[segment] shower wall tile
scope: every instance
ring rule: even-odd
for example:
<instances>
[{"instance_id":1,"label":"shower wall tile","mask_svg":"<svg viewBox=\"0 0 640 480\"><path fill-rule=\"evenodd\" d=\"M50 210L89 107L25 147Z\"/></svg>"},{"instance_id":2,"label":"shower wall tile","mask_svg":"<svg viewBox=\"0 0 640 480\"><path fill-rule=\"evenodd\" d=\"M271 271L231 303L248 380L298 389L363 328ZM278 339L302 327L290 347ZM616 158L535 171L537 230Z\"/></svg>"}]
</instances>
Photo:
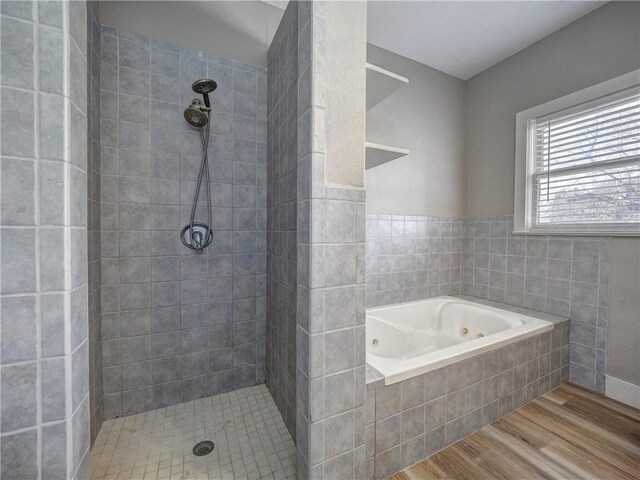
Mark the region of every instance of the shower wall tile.
<instances>
[{"instance_id":1,"label":"shower wall tile","mask_svg":"<svg viewBox=\"0 0 640 480\"><path fill-rule=\"evenodd\" d=\"M33 62L34 54L34 24L30 22L26 22L3 15L1 21L2 32L1 37L2 42L5 46L0 66L2 71L0 82L4 85L33 90L34 86L34 66ZM18 42L12 40L18 38L23 40Z\"/></svg>"},{"instance_id":2,"label":"shower wall tile","mask_svg":"<svg viewBox=\"0 0 640 480\"><path fill-rule=\"evenodd\" d=\"M2 142L0 153L7 156L15 156L33 158L34 154L35 139L34 124L35 119L34 110L35 97L34 92L19 90L3 85L0 89L0 95L2 102L0 109L0 119L2 123L3 137L12 139L12 142Z\"/></svg>"},{"instance_id":3,"label":"shower wall tile","mask_svg":"<svg viewBox=\"0 0 640 480\"><path fill-rule=\"evenodd\" d=\"M85 478L90 441L90 422L73 422L82 406L90 403L89 380L95 368L88 355L90 344L100 343L95 329L89 326L88 316L100 311L95 296L88 298L89 284L92 291L96 290L97 273L88 274L88 263L99 258L96 239L99 196L92 194L92 188L100 183L97 177L99 158L95 154L99 140L90 129L99 125L97 111L90 111L88 103L100 96L90 87L89 72L95 64L89 54L86 24L95 16L95 9L82 2L3 2L0 10L2 74L0 78L2 102L1 122L2 148L0 162L2 173L1 257L3 278L0 294L1 340L0 372L2 377L1 469L3 478ZM69 90L63 88L63 78L69 78Z\"/></svg>"},{"instance_id":4,"label":"shower wall tile","mask_svg":"<svg viewBox=\"0 0 640 480\"><path fill-rule=\"evenodd\" d=\"M37 375L35 363L29 363L1 367L2 395L2 403L1 410L2 416L1 431L4 432L26 428L35 426L37 421L37 402L36 398L37 386Z\"/></svg>"},{"instance_id":5,"label":"shower wall tile","mask_svg":"<svg viewBox=\"0 0 640 480\"><path fill-rule=\"evenodd\" d=\"M483 217L464 219L463 273L463 290L466 294L559 315L570 317L571 321L570 364L571 380L581 385L599 392L604 393L604 362L606 347L606 331L608 311L608 283L610 239L603 237L513 236L513 217Z\"/></svg>"},{"instance_id":6,"label":"shower wall tile","mask_svg":"<svg viewBox=\"0 0 640 480\"><path fill-rule=\"evenodd\" d=\"M104 390L105 418L166 406L263 382L265 377L266 299L266 222L255 221L266 218L266 199L259 194L266 186L266 157L259 162L256 152L265 148L266 113L252 107L266 96L266 70L251 65L235 64L214 56L188 50L103 25L101 37L101 125L102 129L101 224L102 311L109 311L108 342L103 342ZM197 95L191 89L192 82L203 77L213 78L219 85L211 97L213 107L209 150L214 242L201 254L188 250L179 240L180 231L189 221L201 159L201 139L198 131L184 122L183 109ZM206 188L201 188L196 220L206 220ZM242 77L236 90L232 78ZM242 308L244 302L250 302L250 308Z\"/></svg>"},{"instance_id":7,"label":"shower wall tile","mask_svg":"<svg viewBox=\"0 0 640 480\"><path fill-rule=\"evenodd\" d=\"M1 201L3 206L0 219L3 225L34 225L35 217L35 166L33 161L25 161L16 159L2 158L0 165L2 178L1 179L2 196Z\"/></svg>"},{"instance_id":8,"label":"shower wall tile","mask_svg":"<svg viewBox=\"0 0 640 480\"><path fill-rule=\"evenodd\" d=\"M365 329L365 245L363 232L365 228L365 191L361 189L324 186L324 199L316 198L312 201L324 203L323 211L333 211L332 220L313 218L313 227L322 229L321 239L331 239L332 243L314 242L306 219L300 213L310 204L309 200L300 202L298 213L299 250L298 263L311 263L315 267L298 268L298 282L297 337L297 375L298 391L297 434L299 450L298 462L302 462L302 468L323 472L326 477L332 475L337 463L346 462L341 468L347 477L361 478L364 467L365 410ZM400 430L389 424L382 430L391 437ZM335 237L335 224L341 226L340 236ZM345 462L345 455L351 458Z\"/></svg>"},{"instance_id":9,"label":"shower wall tile","mask_svg":"<svg viewBox=\"0 0 640 480\"><path fill-rule=\"evenodd\" d=\"M48 476L52 478L65 478L66 474L66 463L65 463L67 443L67 433L64 424L57 424L47 425L43 430L42 448L43 448L42 470L47 472Z\"/></svg>"},{"instance_id":10,"label":"shower wall tile","mask_svg":"<svg viewBox=\"0 0 640 480\"><path fill-rule=\"evenodd\" d=\"M21 432L3 436L0 454L1 456L1 466L6 478L38 478L39 470L37 463L33 459L33 452L37 450L37 445L38 439L36 430L28 430Z\"/></svg>"},{"instance_id":11,"label":"shower wall tile","mask_svg":"<svg viewBox=\"0 0 640 480\"><path fill-rule=\"evenodd\" d=\"M30 21L34 21L34 2L26 1L11 0L9 1L3 2L0 8L0 13L3 15L14 17Z\"/></svg>"},{"instance_id":12,"label":"shower wall tile","mask_svg":"<svg viewBox=\"0 0 640 480\"><path fill-rule=\"evenodd\" d=\"M294 152L297 143L297 103L298 85L297 78L289 76L288 72L297 69L297 19L295 5L290 7L280 25L278 33L269 50L269 70L267 95L260 94L256 100L264 110L268 99L268 159L266 173L267 189L267 296L266 355L266 383L291 435L296 438L296 363L297 347L296 342L297 274L297 166ZM254 79L249 72L241 72L238 76L227 77L229 82L239 87L240 91L234 99L232 107L241 103L247 106L247 93L254 84ZM243 158L257 158L257 150L244 142L237 142L234 148L242 152ZM233 177L243 181L253 172L244 172L234 162ZM244 217L242 222L250 225L258 219ZM242 192L234 192L234 200L241 201ZM259 178L265 179L262 171ZM256 102L250 106L256 109Z\"/></svg>"}]
</instances>

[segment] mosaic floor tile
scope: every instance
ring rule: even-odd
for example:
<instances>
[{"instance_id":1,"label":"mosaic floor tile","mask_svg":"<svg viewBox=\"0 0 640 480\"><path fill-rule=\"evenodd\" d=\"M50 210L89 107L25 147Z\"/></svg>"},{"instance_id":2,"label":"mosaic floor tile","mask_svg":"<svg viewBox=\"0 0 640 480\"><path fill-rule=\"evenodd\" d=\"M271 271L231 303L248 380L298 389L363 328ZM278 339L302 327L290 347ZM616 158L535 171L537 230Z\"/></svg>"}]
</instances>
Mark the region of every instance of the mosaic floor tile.
<instances>
[{"instance_id":1,"label":"mosaic floor tile","mask_svg":"<svg viewBox=\"0 0 640 480\"><path fill-rule=\"evenodd\" d=\"M92 480L262 480L287 480L295 478L295 446L265 384L236 391L104 422L91 451ZM216 446L207 456L197 457L192 454L193 445L202 440L212 440Z\"/></svg>"}]
</instances>

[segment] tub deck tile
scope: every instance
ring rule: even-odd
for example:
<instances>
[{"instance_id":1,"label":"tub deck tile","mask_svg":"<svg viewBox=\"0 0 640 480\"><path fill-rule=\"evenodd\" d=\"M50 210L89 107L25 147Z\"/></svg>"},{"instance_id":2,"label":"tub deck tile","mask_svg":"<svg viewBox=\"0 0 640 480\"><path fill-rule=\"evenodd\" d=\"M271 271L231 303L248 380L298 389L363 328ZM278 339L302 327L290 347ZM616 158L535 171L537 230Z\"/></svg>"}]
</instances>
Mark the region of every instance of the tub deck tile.
<instances>
[{"instance_id":1,"label":"tub deck tile","mask_svg":"<svg viewBox=\"0 0 640 480\"><path fill-rule=\"evenodd\" d=\"M382 384L384 377L383 375L370 365L366 363L366 384L369 389L376 387L378 383Z\"/></svg>"}]
</instances>

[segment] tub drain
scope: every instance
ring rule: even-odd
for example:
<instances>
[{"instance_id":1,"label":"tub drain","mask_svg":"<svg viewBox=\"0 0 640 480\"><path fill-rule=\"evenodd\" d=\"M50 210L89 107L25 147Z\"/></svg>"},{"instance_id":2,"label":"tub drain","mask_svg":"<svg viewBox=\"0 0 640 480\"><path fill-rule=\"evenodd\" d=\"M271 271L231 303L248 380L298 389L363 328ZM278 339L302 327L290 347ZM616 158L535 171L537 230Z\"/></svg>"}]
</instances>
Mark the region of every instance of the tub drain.
<instances>
[{"instance_id":1,"label":"tub drain","mask_svg":"<svg viewBox=\"0 0 640 480\"><path fill-rule=\"evenodd\" d=\"M214 442L207 440L198 443L194 446L192 451L195 456L204 456L210 454L214 449Z\"/></svg>"}]
</instances>

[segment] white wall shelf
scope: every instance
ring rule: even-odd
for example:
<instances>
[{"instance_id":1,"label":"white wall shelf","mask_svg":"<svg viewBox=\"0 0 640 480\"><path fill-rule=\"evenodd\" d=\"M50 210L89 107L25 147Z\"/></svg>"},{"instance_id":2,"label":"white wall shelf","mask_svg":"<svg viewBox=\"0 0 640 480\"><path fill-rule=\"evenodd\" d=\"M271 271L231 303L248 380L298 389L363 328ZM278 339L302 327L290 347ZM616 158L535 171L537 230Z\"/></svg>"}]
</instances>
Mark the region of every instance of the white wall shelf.
<instances>
[{"instance_id":1,"label":"white wall shelf","mask_svg":"<svg viewBox=\"0 0 640 480\"><path fill-rule=\"evenodd\" d=\"M410 82L407 78L377 66L369 63L366 63L366 108L369 110L403 86Z\"/></svg>"},{"instance_id":2,"label":"white wall shelf","mask_svg":"<svg viewBox=\"0 0 640 480\"><path fill-rule=\"evenodd\" d=\"M365 168L368 169L373 168L401 157L408 155L411 152L407 149L385 145L369 142L365 142L365 155L366 159L365 164Z\"/></svg>"}]
</instances>

